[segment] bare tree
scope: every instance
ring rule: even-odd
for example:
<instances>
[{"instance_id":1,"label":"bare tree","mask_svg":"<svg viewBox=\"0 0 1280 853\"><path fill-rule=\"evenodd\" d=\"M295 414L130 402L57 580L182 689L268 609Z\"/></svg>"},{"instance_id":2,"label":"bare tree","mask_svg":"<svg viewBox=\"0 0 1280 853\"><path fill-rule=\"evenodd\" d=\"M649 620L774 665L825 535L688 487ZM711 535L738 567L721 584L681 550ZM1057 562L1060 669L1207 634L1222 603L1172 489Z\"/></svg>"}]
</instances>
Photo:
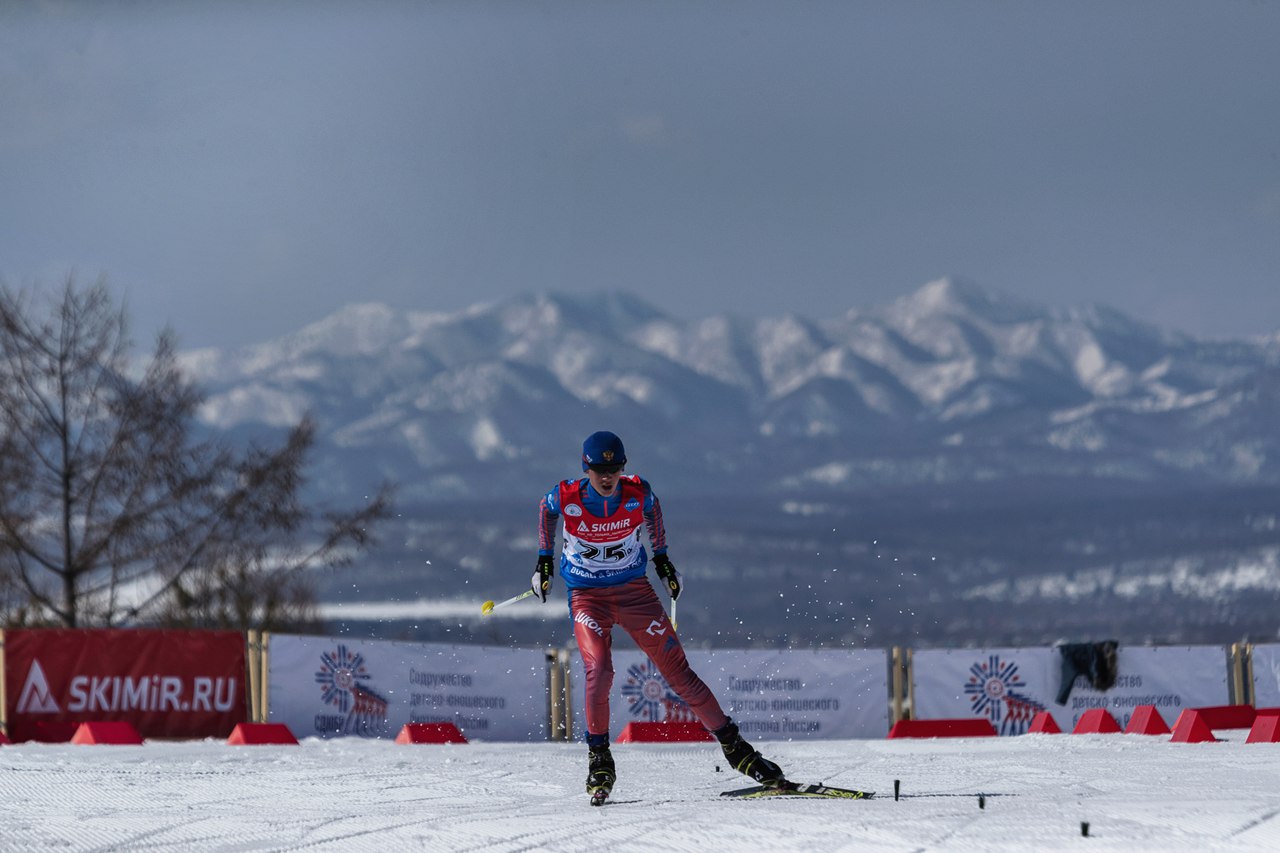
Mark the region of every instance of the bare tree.
<instances>
[{"instance_id":1,"label":"bare tree","mask_svg":"<svg viewBox=\"0 0 1280 853\"><path fill-rule=\"evenodd\" d=\"M341 565L371 542L371 527L390 512L390 489L385 486L370 502L351 511L327 511L307 505L301 497L304 464L315 439L315 424L306 417L290 431L281 446L234 449L214 440L197 440L193 429L203 394L180 371L172 332L161 333L149 361L136 370L131 364L127 317L102 281L82 290L70 278L41 319L35 319L31 294L0 287L0 585L5 618L12 622L75 626L147 623L279 628L311 619L313 596L306 581L308 569Z\"/></svg>"}]
</instances>

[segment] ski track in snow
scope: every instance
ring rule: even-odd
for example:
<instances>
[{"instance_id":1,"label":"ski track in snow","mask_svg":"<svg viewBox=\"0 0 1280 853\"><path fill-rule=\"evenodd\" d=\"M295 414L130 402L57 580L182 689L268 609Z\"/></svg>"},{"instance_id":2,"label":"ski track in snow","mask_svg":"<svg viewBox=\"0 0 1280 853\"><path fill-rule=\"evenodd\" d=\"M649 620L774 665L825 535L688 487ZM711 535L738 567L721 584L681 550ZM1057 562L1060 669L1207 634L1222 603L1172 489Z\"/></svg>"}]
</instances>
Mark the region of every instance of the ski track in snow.
<instances>
[{"instance_id":1,"label":"ski track in snow","mask_svg":"<svg viewBox=\"0 0 1280 853\"><path fill-rule=\"evenodd\" d=\"M715 745L615 744L619 780L610 803L593 809L585 795L586 749L580 744L541 743L402 746L386 741L308 739L296 747L232 747L218 741L148 743L141 747L26 744L0 747L0 851L390 851L407 850L480 851L787 851L1280 850L1280 744L1244 744L1245 732L1229 732L1216 744L1170 744L1167 736L1065 735L981 739L767 742L757 744L795 779L877 791L874 800L727 800L717 794L751 783L727 768ZM901 800L893 800L893 780L901 780ZM1080 821L1090 822L1090 837L1081 837Z\"/></svg>"}]
</instances>

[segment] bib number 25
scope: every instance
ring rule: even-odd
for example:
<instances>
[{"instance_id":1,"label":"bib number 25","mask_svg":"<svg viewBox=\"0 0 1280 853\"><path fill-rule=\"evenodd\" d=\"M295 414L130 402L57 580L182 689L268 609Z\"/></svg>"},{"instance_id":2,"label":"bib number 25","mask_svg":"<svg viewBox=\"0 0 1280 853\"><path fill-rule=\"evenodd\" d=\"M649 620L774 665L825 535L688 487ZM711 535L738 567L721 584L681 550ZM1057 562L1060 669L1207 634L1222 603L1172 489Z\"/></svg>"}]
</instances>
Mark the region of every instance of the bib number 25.
<instances>
[{"instance_id":1,"label":"bib number 25","mask_svg":"<svg viewBox=\"0 0 1280 853\"><path fill-rule=\"evenodd\" d=\"M623 560L626 555L626 550L622 544L612 544L602 549L589 543L580 542L578 552L583 558L593 561L600 561L615 562Z\"/></svg>"}]
</instances>

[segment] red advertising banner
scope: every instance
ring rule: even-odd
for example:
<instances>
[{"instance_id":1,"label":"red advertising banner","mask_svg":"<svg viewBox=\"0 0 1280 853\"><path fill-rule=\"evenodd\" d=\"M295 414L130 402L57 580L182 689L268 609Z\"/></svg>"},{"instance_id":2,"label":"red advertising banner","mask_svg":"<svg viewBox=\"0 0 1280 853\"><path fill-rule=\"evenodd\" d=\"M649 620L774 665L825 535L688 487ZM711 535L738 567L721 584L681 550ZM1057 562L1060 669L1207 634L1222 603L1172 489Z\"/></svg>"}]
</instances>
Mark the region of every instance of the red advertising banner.
<instances>
[{"instance_id":1,"label":"red advertising banner","mask_svg":"<svg viewBox=\"0 0 1280 853\"><path fill-rule=\"evenodd\" d=\"M145 738L199 738L228 736L236 724L247 720L246 655L244 636L239 632L100 629L11 629L4 631L6 720L11 741L61 739L50 732L66 732L82 721L127 721Z\"/></svg>"}]
</instances>

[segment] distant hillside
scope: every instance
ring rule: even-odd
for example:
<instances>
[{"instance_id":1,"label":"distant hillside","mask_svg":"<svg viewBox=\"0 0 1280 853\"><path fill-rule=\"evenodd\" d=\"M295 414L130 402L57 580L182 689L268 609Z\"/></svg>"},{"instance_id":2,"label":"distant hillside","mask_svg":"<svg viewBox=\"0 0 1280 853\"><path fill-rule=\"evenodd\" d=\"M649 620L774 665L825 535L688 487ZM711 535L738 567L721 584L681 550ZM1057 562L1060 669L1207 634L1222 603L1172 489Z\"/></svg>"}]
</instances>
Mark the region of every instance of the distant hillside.
<instances>
[{"instance_id":1,"label":"distant hillside","mask_svg":"<svg viewBox=\"0 0 1280 853\"><path fill-rule=\"evenodd\" d=\"M357 304L285 338L234 351L188 351L183 362L211 394L202 416L209 426L246 439L276 430L310 410L322 427L311 487L323 497L362 493L384 477L399 482L402 517L387 528L384 544L356 572L324 581L328 601L422 602L424 617L371 623L365 628L473 639L478 631L534 641L549 629L536 622L471 623L468 607L526 584L537 496L562 477L575 475L582 436L604 427L624 436L634 471L652 479L667 507L674 555L707 597L732 610L688 610L688 628L708 644L769 644L784 636L821 644L931 638L1038 641L1088 626L1167 640L1275 630L1280 498L1280 338L1212 342L1163 331L1101 306L1060 311L1027 304L964 281L945 278L878 310L831 308L817 316L674 318L631 296L529 295L448 315ZM895 580L886 567L911 570Z\"/></svg>"}]
</instances>

